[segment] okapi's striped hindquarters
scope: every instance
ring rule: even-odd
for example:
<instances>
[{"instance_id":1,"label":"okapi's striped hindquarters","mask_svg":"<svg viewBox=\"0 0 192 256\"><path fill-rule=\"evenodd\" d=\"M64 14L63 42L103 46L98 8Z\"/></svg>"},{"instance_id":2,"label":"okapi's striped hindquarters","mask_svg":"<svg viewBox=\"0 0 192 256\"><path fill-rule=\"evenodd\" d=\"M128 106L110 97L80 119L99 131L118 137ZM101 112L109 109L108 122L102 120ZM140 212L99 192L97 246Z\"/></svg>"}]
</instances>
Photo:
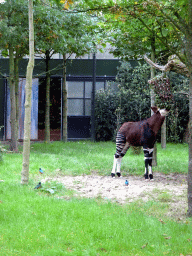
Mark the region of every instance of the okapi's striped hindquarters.
<instances>
[{"instance_id":1,"label":"okapi's striped hindquarters","mask_svg":"<svg viewBox=\"0 0 192 256\"><path fill-rule=\"evenodd\" d=\"M153 179L152 166L153 149L156 139L157 134L164 121L165 117L168 113L168 111L164 109L158 111L157 107L152 107L154 114L149 118L145 120L137 122L127 122L122 125L119 130L116 137L116 153L115 153L113 166L111 174L114 178L116 173L118 177L122 176L120 171L122 158L126 153L130 146L142 146L143 148L145 160L145 176L144 174L145 179ZM147 171L149 167L149 172Z\"/></svg>"}]
</instances>

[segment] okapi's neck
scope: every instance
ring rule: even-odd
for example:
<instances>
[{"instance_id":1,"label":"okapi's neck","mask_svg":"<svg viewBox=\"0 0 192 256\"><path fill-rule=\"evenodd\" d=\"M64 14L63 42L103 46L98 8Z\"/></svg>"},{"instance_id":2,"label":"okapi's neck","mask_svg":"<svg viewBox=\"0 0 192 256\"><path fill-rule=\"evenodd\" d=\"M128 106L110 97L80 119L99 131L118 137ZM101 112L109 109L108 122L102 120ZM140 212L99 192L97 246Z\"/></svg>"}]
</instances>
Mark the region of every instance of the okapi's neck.
<instances>
[{"instance_id":1,"label":"okapi's neck","mask_svg":"<svg viewBox=\"0 0 192 256\"><path fill-rule=\"evenodd\" d=\"M163 123L165 119L165 116L161 116L161 115L159 112L154 114L149 118L148 122L150 125L152 129L155 134L156 136Z\"/></svg>"}]
</instances>

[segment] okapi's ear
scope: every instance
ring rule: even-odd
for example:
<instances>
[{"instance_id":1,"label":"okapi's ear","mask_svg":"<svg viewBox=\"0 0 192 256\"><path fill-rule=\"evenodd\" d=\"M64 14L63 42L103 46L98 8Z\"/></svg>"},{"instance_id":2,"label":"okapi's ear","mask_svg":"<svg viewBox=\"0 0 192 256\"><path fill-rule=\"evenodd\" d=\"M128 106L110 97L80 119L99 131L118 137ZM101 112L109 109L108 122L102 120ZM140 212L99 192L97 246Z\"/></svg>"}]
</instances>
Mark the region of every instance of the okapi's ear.
<instances>
[{"instance_id":1,"label":"okapi's ear","mask_svg":"<svg viewBox=\"0 0 192 256\"><path fill-rule=\"evenodd\" d=\"M158 108L155 106L156 107L151 107L151 108L155 114L156 113L158 112Z\"/></svg>"}]
</instances>

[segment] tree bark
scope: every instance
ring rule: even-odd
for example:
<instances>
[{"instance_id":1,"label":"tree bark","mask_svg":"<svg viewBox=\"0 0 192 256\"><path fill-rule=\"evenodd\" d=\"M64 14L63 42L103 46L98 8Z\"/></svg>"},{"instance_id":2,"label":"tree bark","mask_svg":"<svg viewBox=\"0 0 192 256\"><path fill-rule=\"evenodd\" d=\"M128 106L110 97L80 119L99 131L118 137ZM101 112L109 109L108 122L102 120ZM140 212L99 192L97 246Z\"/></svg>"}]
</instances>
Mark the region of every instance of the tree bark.
<instances>
[{"instance_id":1,"label":"tree bark","mask_svg":"<svg viewBox=\"0 0 192 256\"><path fill-rule=\"evenodd\" d=\"M161 148L164 149L166 148L166 116L163 124L161 128Z\"/></svg>"},{"instance_id":2,"label":"tree bark","mask_svg":"<svg viewBox=\"0 0 192 256\"><path fill-rule=\"evenodd\" d=\"M157 149L156 144L155 142L153 154L152 166L157 166ZM154 62L155 60L155 42L154 40L156 39L152 40L151 48L152 48L151 54L151 58ZM155 105L155 93L153 88L151 88L151 107L154 107ZM155 68L151 66L151 78L152 80L155 76ZM153 115L154 114L152 110L151 111L151 115Z\"/></svg>"},{"instance_id":3,"label":"tree bark","mask_svg":"<svg viewBox=\"0 0 192 256\"><path fill-rule=\"evenodd\" d=\"M189 153L188 172L188 208L187 215L190 217L192 217L192 32L191 34L192 28L192 0L189 0L188 3L188 15L189 19L188 24L188 30L186 30L186 55L187 61L186 66L188 67L189 71L189 144L188 142L189 148Z\"/></svg>"},{"instance_id":4,"label":"tree bark","mask_svg":"<svg viewBox=\"0 0 192 256\"><path fill-rule=\"evenodd\" d=\"M45 116L45 140L48 144L50 141L50 54L49 50L47 50L45 56L46 54L46 99Z\"/></svg>"},{"instance_id":5,"label":"tree bark","mask_svg":"<svg viewBox=\"0 0 192 256\"><path fill-rule=\"evenodd\" d=\"M189 154L188 171L188 205L188 210L187 215L190 217L192 217L192 67L191 70L189 80L189 128L189 144Z\"/></svg>"},{"instance_id":6,"label":"tree bark","mask_svg":"<svg viewBox=\"0 0 192 256\"><path fill-rule=\"evenodd\" d=\"M34 38L33 17L33 0L29 0L28 4L29 22L29 59L27 69L26 79L25 96L25 109L24 130L23 151L23 162L21 176L21 185L28 184L29 176L29 167L30 149L30 145L31 125L31 104L32 84L32 77L34 65Z\"/></svg>"},{"instance_id":7,"label":"tree bark","mask_svg":"<svg viewBox=\"0 0 192 256\"><path fill-rule=\"evenodd\" d=\"M11 125L11 137L10 150L13 151L18 152L18 135L17 130L16 113L16 102L15 91L15 87L14 64L14 54L12 46L10 44L9 51L9 66L10 74L9 78L10 92L11 110L11 115L10 119Z\"/></svg>"},{"instance_id":8,"label":"tree bark","mask_svg":"<svg viewBox=\"0 0 192 256\"><path fill-rule=\"evenodd\" d=\"M62 84L63 102L63 106L62 115L63 113L62 122L63 122L62 127L63 128L62 135L62 141L67 142L67 94L66 77L66 55L63 55L63 77Z\"/></svg>"}]
</instances>

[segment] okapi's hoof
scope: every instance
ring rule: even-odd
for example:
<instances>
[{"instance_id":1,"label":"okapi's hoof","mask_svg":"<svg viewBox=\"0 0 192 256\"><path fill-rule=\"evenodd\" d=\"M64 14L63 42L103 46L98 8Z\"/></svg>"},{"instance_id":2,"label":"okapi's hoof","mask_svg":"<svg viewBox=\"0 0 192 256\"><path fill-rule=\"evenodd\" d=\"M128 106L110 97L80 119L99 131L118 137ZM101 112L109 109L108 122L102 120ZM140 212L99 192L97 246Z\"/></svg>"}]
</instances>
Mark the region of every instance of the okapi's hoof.
<instances>
[{"instance_id":1,"label":"okapi's hoof","mask_svg":"<svg viewBox=\"0 0 192 256\"><path fill-rule=\"evenodd\" d=\"M118 177L121 177L121 173L117 173L119 172L116 173Z\"/></svg>"},{"instance_id":2,"label":"okapi's hoof","mask_svg":"<svg viewBox=\"0 0 192 256\"><path fill-rule=\"evenodd\" d=\"M153 174L150 174L149 176L150 180L153 179Z\"/></svg>"},{"instance_id":3,"label":"okapi's hoof","mask_svg":"<svg viewBox=\"0 0 192 256\"><path fill-rule=\"evenodd\" d=\"M111 173L111 177L114 178L115 178L115 174L113 173Z\"/></svg>"},{"instance_id":4,"label":"okapi's hoof","mask_svg":"<svg viewBox=\"0 0 192 256\"><path fill-rule=\"evenodd\" d=\"M144 174L144 178L147 179L149 178L148 174Z\"/></svg>"}]
</instances>

